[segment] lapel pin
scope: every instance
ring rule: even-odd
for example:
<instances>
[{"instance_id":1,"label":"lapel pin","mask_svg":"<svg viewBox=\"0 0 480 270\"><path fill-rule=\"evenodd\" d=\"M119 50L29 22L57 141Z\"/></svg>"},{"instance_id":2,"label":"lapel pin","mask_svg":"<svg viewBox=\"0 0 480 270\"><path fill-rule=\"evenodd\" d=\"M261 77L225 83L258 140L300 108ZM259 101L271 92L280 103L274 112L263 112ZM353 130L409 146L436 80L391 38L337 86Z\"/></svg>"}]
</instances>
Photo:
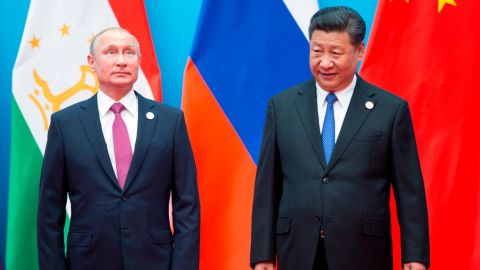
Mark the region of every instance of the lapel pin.
<instances>
[{"instance_id":1,"label":"lapel pin","mask_svg":"<svg viewBox=\"0 0 480 270\"><path fill-rule=\"evenodd\" d=\"M153 114L155 113L149 112L146 113L146 117L149 121L150 120L154 119L155 115Z\"/></svg>"},{"instance_id":2,"label":"lapel pin","mask_svg":"<svg viewBox=\"0 0 480 270\"><path fill-rule=\"evenodd\" d=\"M375 105L372 101L368 101L365 103L365 107L369 110L373 109Z\"/></svg>"}]
</instances>

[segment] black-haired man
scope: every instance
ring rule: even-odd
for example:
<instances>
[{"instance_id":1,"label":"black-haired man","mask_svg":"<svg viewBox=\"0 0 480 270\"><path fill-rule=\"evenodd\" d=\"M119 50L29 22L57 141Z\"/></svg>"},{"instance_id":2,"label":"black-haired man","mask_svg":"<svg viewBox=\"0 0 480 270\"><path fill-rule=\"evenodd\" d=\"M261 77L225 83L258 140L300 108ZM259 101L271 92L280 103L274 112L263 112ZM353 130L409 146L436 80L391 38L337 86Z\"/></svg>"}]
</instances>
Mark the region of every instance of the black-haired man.
<instances>
[{"instance_id":1,"label":"black-haired man","mask_svg":"<svg viewBox=\"0 0 480 270\"><path fill-rule=\"evenodd\" d=\"M320 10L312 17L310 25L310 68L314 78L291 88L273 97L269 103L255 187L252 227L251 266L257 270L272 270L278 257L278 270L320 269L339 270L381 270L392 269L392 257L389 202L391 186L395 195L401 231L403 267L412 270L425 269L429 264L429 247L426 199L411 118L407 102L365 81L355 73L364 51L365 22L357 12L348 7L332 7Z\"/></svg>"}]
</instances>

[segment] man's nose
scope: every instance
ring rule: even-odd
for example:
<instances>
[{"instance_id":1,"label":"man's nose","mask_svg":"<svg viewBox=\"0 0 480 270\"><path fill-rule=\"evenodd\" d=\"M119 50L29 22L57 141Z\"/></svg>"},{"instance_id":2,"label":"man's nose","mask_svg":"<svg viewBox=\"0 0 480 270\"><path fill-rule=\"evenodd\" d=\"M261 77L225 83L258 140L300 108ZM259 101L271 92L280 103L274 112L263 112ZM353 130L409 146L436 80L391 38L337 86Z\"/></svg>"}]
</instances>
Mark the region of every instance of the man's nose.
<instances>
[{"instance_id":1,"label":"man's nose","mask_svg":"<svg viewBox=\"0 0 480 270\"><path fill-rule=\"evenodd\" d=\"M328 56L324 56L320 59L320 63L319 64L321 68L327 69L333 67L334 64L333 63L332 59Z\"/></svg>"},{"instance_id":2,"label":"man's nose","mask_svg":"<svg viewBox=\"0 0 480 270\"><path fill-rule=\"evenodd\" d=\"M122 53L118 54L118 55L116 63L118 65L126 65L125 56Z\"/></svg>"}]
</instances>

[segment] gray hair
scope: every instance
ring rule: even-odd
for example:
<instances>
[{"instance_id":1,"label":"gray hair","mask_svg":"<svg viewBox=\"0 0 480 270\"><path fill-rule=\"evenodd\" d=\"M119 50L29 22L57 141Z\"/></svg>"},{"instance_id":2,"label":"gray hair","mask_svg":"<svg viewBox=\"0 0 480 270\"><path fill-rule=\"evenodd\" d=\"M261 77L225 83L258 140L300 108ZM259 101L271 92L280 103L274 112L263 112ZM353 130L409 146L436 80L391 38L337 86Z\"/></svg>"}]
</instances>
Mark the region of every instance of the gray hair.
<instances>
[{"instance_id":1,"label":"gray hair","mask_svg":"<svg viewBox=\"0 0 480 270\"><path fill-rule=\"evenodd\" d=\"M94 55L96 47L97 47L99 38L105 33L108 32L113 31L117 31L125 33L131 36L134 40L134 44L136 51L139 57L141 55L139 43L135 36L133 35L127 30L123 28L117 27L110 27L102 30L95 35L92 40L90 44L90 55Z\"/></svg>"}]
</instances>

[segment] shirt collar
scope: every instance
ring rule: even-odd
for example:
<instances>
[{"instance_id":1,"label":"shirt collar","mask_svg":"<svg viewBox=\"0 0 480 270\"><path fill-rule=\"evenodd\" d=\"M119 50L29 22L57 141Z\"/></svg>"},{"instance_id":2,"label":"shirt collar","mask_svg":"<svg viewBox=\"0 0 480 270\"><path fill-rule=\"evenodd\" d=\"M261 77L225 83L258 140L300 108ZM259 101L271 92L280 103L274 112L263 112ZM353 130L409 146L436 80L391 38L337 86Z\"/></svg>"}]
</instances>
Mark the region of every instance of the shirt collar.
<instances>
[{"instance_id":1,"label":"shirt collar","mask_svg":"<svg viewBox=\"0 0 480 270\"><path fill-rule=\"evenodd\" d=\"M357 81L357 77L355 74L354 77L351 83L344 89L334 92L337 98L339 104L343 107L348 106L350 100L353 94L354 89ZM326 97L330 92L323 89L319 86L318 81L316 84L317 100L318 104L324 104Z\"/></svg>"},{"instance_id":2,"label":"shirt collar","mask_svg":"<svg viewBox=\"0 0 480 270\"><path fill-rule=\"evenodd\" d=\"M99 90L97 96L97 97L99 112L100 117L104 117L109 111L112 105L117 102L103 92L103 91ZM134 92L135 91L131 90L120 100L118 102L122 103L126 110L128 112L133 116L135 116L137 111L138 106L137 97Z\"/></svg>"}]
</instances>

